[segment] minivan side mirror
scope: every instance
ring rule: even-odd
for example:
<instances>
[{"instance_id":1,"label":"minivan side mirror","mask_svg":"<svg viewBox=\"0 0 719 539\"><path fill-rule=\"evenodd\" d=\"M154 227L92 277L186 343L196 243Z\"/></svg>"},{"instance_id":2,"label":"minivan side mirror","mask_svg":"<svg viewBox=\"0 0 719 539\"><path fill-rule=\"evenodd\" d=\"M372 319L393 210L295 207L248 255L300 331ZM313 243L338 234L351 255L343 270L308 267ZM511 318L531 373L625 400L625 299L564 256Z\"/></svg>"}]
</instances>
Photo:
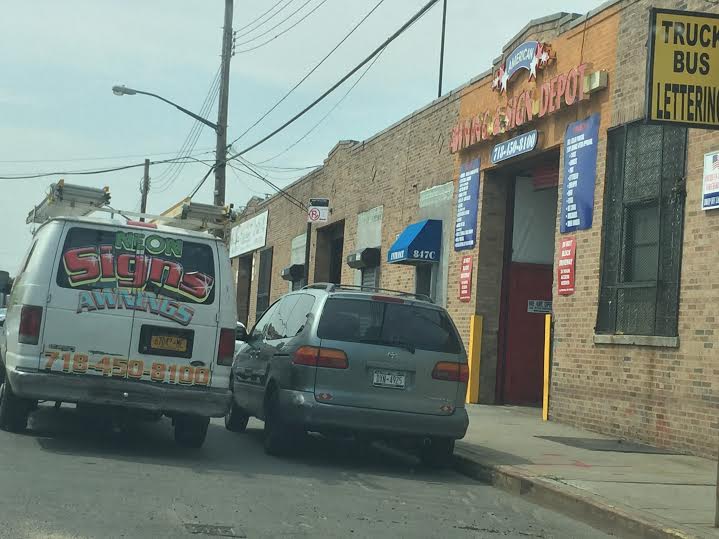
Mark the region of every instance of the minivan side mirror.
<instances>
[{"instance_id":1,"label":"minivan side mirror","mask_svg":"<svg viewBox=\"0 0 719 539\"><path fill-rule=\"evenodd\" d=\"M235 338L236 341L247 341L248 337L248 334L246 329L244 325L240 324L237 324Z\"/></svg>"}]
</instances>

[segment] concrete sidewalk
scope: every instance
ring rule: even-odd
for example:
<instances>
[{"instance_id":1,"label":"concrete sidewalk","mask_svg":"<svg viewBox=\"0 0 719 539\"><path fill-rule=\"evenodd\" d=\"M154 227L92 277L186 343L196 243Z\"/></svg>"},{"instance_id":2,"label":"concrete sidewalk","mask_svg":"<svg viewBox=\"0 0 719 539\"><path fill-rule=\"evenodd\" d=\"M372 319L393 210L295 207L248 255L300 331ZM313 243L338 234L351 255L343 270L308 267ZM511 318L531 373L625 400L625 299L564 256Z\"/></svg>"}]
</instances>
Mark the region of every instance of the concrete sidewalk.
<instances>
[{"instance_id":1,"label":"concrete sidewalk","mask_svg":"<svg viewBox=\"0 0 719 539\"><path fill-rule=\"evenodd\" d=\"M583 520L605 531L624 537L702 537L719 538L719 530L713 529L716 486L716 463L710 460L686 455L671 454L651 447L618 440L553 422L541 421L541 409L503 406L468 405L470 428L465 438L457 444L456 466L459 471L527 497L540 504Z\"/></svg>"}]
</instances>

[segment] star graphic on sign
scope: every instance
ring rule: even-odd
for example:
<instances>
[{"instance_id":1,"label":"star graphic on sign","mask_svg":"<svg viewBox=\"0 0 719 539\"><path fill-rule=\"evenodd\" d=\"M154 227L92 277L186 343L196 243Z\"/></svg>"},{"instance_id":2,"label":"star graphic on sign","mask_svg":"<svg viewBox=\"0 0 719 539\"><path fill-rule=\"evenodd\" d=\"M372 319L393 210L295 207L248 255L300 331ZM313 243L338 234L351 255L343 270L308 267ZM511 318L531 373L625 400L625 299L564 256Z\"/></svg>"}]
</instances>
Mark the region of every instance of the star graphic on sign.
<instances>
[{"instance_id":1,"label":"star graphic on sign","mask_svg":"<svg viewBox=\"0 0 719 539\"><path fill-rule=\"evenodd\" d=\"M507 84L509 77L509 76L506 71L502 70L500 89L503 92L505 92L507 88Z\"/></svg>"},{"instance_id":2,"label":"star graphic on sign","mask_svg":"<svg viewBox=\"0 0 719 539\"><path fill-rule=\"evenodd\" d=\"M504 75L504 65L500 66L499 70L495 72L495 76L492 82L492 89L495 90L499 90L503 75Z\"/></svg>"},{"instance_id":3,"label":"star graphic on sign","mask_svg":"<svg viewBox=\"0 0 719 539\"><path fill-rule=\"evenodd\" d=\"M536 55L532 58L532 59L530 63L530 71L529 80L536 79L536 69L539 61Z\"/></svg>"}]
</instances>

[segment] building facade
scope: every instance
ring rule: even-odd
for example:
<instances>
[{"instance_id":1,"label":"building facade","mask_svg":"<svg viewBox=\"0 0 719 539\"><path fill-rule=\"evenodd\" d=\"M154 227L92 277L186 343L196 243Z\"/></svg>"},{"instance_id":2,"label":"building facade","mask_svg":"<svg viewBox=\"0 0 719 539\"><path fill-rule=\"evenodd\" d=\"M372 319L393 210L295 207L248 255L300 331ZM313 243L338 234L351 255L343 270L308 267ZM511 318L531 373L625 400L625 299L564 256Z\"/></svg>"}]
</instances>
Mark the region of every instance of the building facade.
<instances>
[{"instance_id":1,"label":"building facade","mask_svg":"<svg viewBox=\"0 0 719 539\"><path fill-rule=\"evenodd\" d=\"M714 333L719 315L719 278L714 268L718 265L719 210L702 210L702 182L707 159L719 148L719 135L713 131L644 123L647 44L650 7L718 11L719 7L698 1L658 2L623 0L607 3L584 16L562 13L532 21L504 46L491 69L364 142L342 141L330 152L323 166L268 200L252 200L231 234L230 251L237 276L238 313L249 325L280 295L303 284L307 213L297 205L321 196L330 199L329 221L312 225L308 274L310 282L338 282L424 293L448 308L468 347L473 317L482 317L481 340L476 338L480 403L539 404L542 394L545 313L551 312L553 325L549 410L551 418L600 432L700 455L715 455L719 405L719 358Z\"/></svg>"}]
</instances>

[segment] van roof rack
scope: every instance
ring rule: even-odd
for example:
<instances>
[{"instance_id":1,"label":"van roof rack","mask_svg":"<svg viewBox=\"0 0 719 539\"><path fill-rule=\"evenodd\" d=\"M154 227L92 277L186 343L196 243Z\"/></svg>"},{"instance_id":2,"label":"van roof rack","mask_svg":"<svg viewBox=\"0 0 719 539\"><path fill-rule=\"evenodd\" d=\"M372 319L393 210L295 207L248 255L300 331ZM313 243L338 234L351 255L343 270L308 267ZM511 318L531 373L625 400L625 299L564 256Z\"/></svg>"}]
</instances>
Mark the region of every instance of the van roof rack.
<instances>
[{"instance_id":1,"label":"van roof rack","mask_svg":"<svg viewBox=\"0 0 719 539\"><path fill-rule=\"evenodd\" d=\"M383 288L368 286L328 283L320 282L305 286L303 289L317 289L324 290L328 292L333 292L345 290L350 291L361 291L380 292L394 294L401 297L411 297L423 301L434 303L434 301L428 296L424 294L411 293L409 292Z\"/></svg>"}]
</instances>

